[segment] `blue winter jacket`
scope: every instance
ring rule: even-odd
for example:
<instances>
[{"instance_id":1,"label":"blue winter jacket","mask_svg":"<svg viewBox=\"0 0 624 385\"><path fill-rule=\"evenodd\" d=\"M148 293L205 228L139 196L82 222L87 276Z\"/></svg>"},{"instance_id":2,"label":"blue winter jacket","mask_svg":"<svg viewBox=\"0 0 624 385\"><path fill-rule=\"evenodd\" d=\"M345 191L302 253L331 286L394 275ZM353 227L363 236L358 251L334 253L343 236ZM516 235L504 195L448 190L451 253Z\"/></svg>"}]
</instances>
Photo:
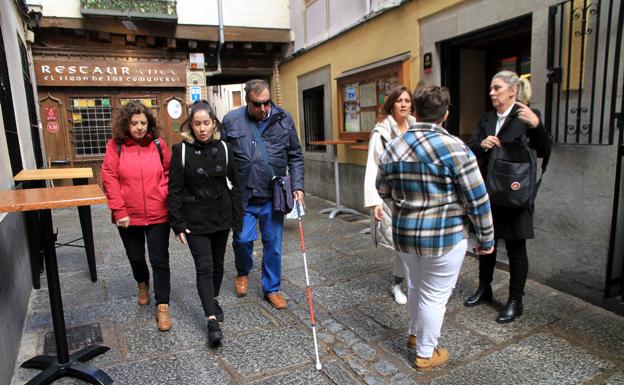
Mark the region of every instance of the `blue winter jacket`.
<instances>
[{"instance_id":1,"label":"blue winter jacket","mask_svg":"<svg viewBox=\"0 0 624 385\"><path fill-rule=\"evenodd\" d=\"M256 145L251 126L257 124L249 114L245 105L225 115L222 124L223 136L233 150L238 168L239 185L241 190L241 197L245 205L250 198L272 198L271 176L263 158L262 152ZM304 165L303 156L294 123L289 113L272 104L271 113L267 127L261 134L268 154L269 162L276 176L285 176L288 169L291 179L292 191L299 190L304 191Z\"/></svg>"}]
</instances>

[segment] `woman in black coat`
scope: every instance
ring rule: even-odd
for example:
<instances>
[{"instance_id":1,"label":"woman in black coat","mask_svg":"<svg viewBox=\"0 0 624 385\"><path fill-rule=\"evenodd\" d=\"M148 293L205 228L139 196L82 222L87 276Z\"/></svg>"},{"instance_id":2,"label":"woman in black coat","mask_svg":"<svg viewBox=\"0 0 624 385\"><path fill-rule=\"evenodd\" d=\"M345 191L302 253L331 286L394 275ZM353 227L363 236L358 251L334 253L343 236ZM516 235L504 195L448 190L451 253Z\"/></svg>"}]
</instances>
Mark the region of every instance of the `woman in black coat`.
<instances>
[{"instance_id":1,"label":"woman in black coat","mask_svg":"<svg viewBox=\"0 0 624 385\"><path fill-rule=\"evenodd\" d=\"M242 205L235 161L231 149L219 139L221 125L207 101L198 101L190 108L188 120L183 124L182 133L183 141L173 146L169 178L169 193L168 204L171 227L178 238L183 244L188 244L195 262L197 285L198 291L204 312L208 320L208 340L212 347L219 345L223 337L218 321L223 322L223 312L216 298L219 294L224 270L223 266L225 250L230 228L239 229L242 221Z\"/></svg>"},{"instance_id":2,"label":"woman in black coat","mask_svg":"<svg viewBox=\"0 0 624 385\"><path fill-rule=\"evenodd\" d=\"M468 144L479 160L482 167L487 167L491 149L507 142L511 142L525 135L529 140L529 145L535 149L539 155L545 153L550 145L550 138L541 121L539 112L517 101L530 99L530 85L528 80L519 78L513 71L501 71L492 78L489 94L495 110L482 114ZM534 237L533 226L533 212L529 209L509 208L492 204L492 208L496 240L504 239L509 260L510 280L508 302L495 321L501 323L513 322L523 311L522 299L528 271L528 260L525 241ZM496 261L496 248L492 254L479 256L479 286L476 292L463 303L467 306L475 306L482 302L490 302L493 298L491 284Z\"/></svg>"}]
</instances>

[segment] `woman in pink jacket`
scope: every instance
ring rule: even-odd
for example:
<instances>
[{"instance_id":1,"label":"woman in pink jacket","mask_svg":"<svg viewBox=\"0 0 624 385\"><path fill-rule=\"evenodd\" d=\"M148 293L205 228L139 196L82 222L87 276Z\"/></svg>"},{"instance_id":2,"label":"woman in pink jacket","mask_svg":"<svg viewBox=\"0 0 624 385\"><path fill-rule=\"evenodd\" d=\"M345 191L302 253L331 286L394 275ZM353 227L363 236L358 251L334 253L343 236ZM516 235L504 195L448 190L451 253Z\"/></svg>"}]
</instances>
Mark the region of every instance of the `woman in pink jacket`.
<instances>
[{"instance_id":1,"label":"woman in pink jacket","mask_svg":"<svg viewBox=\"0 0 624 385\"><path fill-rule=\"evenodd\" d=\"M168 177L171 154L164 140L158 137L155 119L150 110L139 102L130 101L126 106L122 107L116 120L113 124L113 138L108 141L101 173L103 187L108 200L108 205L112 213L112 220L117 226L131 266L134 278L138 284L138 305L147 305L150 299L149 290L149 272L145 258L145 247L146 239L153 276L154 295L157 308L156 313L157 326L160 331L168 331L171 327L168 305L170 293L169 244L169 225L168 210L166 204L168 196Z\"/></svg>"}]
</instances>

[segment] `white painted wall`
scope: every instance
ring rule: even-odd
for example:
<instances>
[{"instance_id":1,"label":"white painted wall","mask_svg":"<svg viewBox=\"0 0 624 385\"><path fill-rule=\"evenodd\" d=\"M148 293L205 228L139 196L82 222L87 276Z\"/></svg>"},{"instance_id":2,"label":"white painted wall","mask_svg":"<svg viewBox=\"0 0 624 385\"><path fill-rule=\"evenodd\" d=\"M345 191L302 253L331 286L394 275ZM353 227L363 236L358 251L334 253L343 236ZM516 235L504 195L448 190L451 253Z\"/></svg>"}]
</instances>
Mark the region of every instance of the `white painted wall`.
<instances>
[{"instance_id":1,"label":"white painted wall","mask_svg":"<svg viewBox=\"0 0 624 385\"><path fill-rule=\"evenodd\" d=\"M290 28L289 0L223 0L223 17L225 26L237 26L284 29ZM195 25L218 25L218 11L217 0L178 0L177 4L178 24ZM43 16L50 17L81 18L80 9L80 0L27 0L27 4L40 4L43 8L42 12Z\"/></svg>"},{"instance_id":2,"label":"white painted wall","mask_svg":"<svg viewBox=\"0 0 624 385\"><path fill-rule=\"evenodd\" d=\"M34 152L31 139L29 114L26 99L20 52L18 42L19 38L27 48L24 38L24 27L20 16L11 0L0 0L0 18L7 62L14 109L14 116L18 130L23 168L35 168ZM3 121L0 121L0 127L2 132L0 142L0 160L2 164L0 168L0 189L8 188L13 186L13 180L4 131ZM34 72L29 68L33 82L34 84Z\"/></svg>"},{"instance_id":3,"label":"white painted wall","mask_svg":"<svg viewBox=\"0 0 624 385\"><path fill-rule=\"evenodd\" d=\"M402 0L317 0L309 2L306 7L305 0L289 0L290 8L291 28L294 33L295 51L320 43L363 21L368 11L370 13L380 12L387 8L399 5Z\"/></svg>"},{"instance_id":4,"label":"white painted wall","mask_svg":"<svg viewBox=\"0 0 624 385\"><path fill-rule=\"evenodd\" d=\"M241 107L239 106L234 106L232 94L235 90L241 92L241 105L246 105L245 100L244 84L234 84L232 85L209 86L207 91L208 95L208 99L214 109L219 120L222 121L225 115L232 110ZM216 93L212 90L217 90L217 93Z\"/></svg>"}]
</instances>

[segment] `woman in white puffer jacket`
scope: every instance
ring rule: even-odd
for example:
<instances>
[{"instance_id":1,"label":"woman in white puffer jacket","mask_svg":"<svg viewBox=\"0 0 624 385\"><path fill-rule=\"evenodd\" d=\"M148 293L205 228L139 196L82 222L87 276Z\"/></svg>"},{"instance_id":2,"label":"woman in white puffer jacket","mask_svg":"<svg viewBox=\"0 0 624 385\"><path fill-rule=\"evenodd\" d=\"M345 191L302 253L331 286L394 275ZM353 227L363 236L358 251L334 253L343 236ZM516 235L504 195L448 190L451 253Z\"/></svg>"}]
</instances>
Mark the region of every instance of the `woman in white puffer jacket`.
<instances>
[{"instance_id":1,"label":"woman in white puffer jacket","mask_svg":"<svg viewBox=\"0 0 624 385\"><path fill-rule=\"evenodd\" d=\"M383 111L387 116L372 129L368 149L368 155L364 185L364 205L371 210L371 235L375 244L394 250L392 238L392 211L382 200L378 194L375 185L380 155L385 151L387 144L406 131L416 121L412 114L412 94L405 86L397 86L390 91L384 104ZM395 301L400 304L407 304L407 298L401 289L401 283L407 275L407 268L403 263L400 257L395 252L393 267L393 282L391 291Z\"/></svg>"}]
</instances>

